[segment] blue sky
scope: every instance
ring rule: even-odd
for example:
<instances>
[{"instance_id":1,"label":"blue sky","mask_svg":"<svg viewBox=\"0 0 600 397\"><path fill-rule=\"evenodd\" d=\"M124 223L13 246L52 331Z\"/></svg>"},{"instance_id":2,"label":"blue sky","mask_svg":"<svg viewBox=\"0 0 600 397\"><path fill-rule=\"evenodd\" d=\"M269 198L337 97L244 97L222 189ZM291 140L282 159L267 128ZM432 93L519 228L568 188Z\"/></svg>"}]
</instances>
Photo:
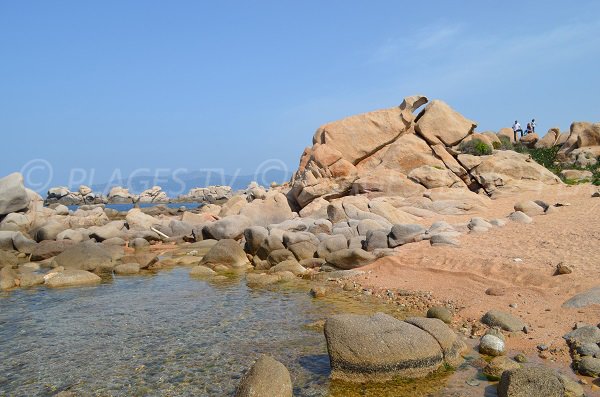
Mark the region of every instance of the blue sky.
<instances>
[{"instance_id":1,"label":"blue sky","mask_svg":"<svg viewBox=\"0 0 600 397\"><path fill-rule=\"evenodd\" d=\"M95 1L0 1L0 141L2 145L1 175L20 170L30 160L43 159L52 165L56 184L68 178L72 168L84 169L95 182L105 182L118 169L124 176L139 168L172 170L218 168L250 174L266 159L280 159L291 171L297 167L299 156L319 125L348 115L398 105L404 96L420 93L444 100L467 116L479 122L479 130L493 130L535 117L540 131L557 125L566 131L573 120L600 121L599 91L600 87L600 2L444 1L413 2L313 1L204 2L200 1Z\"/></svg>"}]
</instances>

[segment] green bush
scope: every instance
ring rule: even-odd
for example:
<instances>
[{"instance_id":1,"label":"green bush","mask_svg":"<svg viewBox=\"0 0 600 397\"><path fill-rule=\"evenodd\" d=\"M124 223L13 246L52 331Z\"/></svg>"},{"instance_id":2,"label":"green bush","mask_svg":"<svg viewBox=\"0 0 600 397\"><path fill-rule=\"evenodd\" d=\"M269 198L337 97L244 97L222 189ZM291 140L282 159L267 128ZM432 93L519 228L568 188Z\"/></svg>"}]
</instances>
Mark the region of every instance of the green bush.
<instances>
[{"instance_id":1,"label":"green bush","mask_svg":"<svg viewBox=\"0 0 600 397\"><path fill-rule=\"evenodd\" d=\"M501 149L502 145L500 142L497 141L493 141L495 142L492 142L493 149L497 150Z\"/></svg>"},{"instance_id":2,"label":"green bush","mask_svg":"<svg viewBox=\"0 0 600 397\"><path fill-rule=\"evenodd\" d=\"M500 144L499 150L513 150L513 145L510 138L506 136L499 136Z\"/></svg>"},{"instance_id":3,"label":"green bush","mask_svg":"<svg viewBox=\"0 0 600 397\"><path fill-rule=\"evenodd\" d=\"M478 139L473 139L469 141L461 143L459 147L460 151L466 154L470 154L476 156L491 155L493 151L492 147L484 142Z\"/></svg>"}]
</instances>

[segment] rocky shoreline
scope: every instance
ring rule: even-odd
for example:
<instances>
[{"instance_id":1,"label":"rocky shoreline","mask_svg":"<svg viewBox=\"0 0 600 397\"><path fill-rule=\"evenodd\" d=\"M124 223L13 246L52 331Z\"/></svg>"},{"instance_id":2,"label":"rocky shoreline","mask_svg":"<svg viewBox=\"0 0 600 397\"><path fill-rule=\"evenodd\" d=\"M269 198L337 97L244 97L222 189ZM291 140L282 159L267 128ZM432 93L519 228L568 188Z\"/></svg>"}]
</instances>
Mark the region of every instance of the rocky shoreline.
<instances>
[{"instance_id":1,"label":"rocky shoreline","mask_svg":"<svg viewBox=\"0 0 600 397\"><path fill-rule=\"evenodd\" d=\"M478 350L491 358L482 373L499 380L499 396L581 396L584 392L578 383L549 369L527 366L506 357L506 334L527 333L529 325L507 312L490 310L475 324L464 324L455 331L446 324L451 322L455 304L410 284L406 290L363 290L358 280L363 267L389 257L399 257L406 246L427 243L426 249L460 247L462 237L493 233L511 223L530 224L538 217L551 216L569 203L536 199L515 199L512 210L498 218L485 216L498 197L564 185L560 178L526 154L500 148L508 133L475 133L476 124L440 101L432 101L416 115L416 111L429 102L424 96L407 97L399 107L350 117L318 128L311 147L303 152L299 168L289 184L267 188L254 184L234 194L229 187L196 188L176 200L206 203L198 209L155 207L120 212L106 207L106 203L155 203L171 201L158 185L136 196L123 188L113 188L106 198L83 185L76 193L66 188L51 188L46 199L25 187L22 175L16 173L0 179L0 289L7 290L43 285L52 288L97 284L113 274L128 275L180 266L190 266L190 275L198 277L226 277L232 273L245 273L249 285L266 287L301 277L315 280L314 297L323 296L322 281L331 280L344 290L374 294L405 309L427 311L427 317L411 317L402 321L381 313L370 316L342 315L328 318L324 326L333 377L356 382L404 377L423 377L443 367L459 365L465 346L462 337L481 337ZM530 135L522 143L534 147L554 146L565 163L590 165L600 155L600 127L591 123L574 123L567 137L555 131L540 140ZM292 384L286 369L270 357L261 357L242 380L237 396L292 395ZM580 324L566 337L578 372L592 378L600 377L599 328L594 324ZM574 303L586 306L600 303L596 289ZM485 153L471 152L474 141L490 148ZM468 222L440 220L447 216L467 217ZM79 205L75 211L65 205Z\"/></svg>"}]
</instances>

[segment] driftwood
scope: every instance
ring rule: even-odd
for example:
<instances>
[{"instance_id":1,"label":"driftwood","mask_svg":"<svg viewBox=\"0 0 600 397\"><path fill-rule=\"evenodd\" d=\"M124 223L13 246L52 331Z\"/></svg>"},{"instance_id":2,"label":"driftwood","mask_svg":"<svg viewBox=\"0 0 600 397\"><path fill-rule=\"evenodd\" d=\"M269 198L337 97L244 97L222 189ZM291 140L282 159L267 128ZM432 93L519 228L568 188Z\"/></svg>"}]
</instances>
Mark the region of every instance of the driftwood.
<instances>
[{"instance_id":1,"label":"driftwood","mask_svg":"<svg viewBox=\"0 0 600 397\"><path fill-rule=\"evenodd\" d=\"M160 236L166 239L170 238L170 237L156 229L157 228L151 227L150 230L156 233Z\"/></svg>"}]
</instances>

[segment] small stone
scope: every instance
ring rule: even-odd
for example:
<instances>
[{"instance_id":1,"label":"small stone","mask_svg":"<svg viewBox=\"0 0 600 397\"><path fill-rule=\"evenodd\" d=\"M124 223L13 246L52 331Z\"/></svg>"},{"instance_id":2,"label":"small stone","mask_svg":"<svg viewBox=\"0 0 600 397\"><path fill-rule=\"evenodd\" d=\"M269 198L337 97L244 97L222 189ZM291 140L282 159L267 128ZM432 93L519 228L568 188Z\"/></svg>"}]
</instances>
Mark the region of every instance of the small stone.
<instances>
[{"instance_id":1,"label":"small stone","mask_svg":"<svg viewBox=\"0 0 600 397\"><path fill-rule=\"evenodd\" d=\"M548 350L548 346L544 344L541 344L537 346L537 349L540 351L546 351Z\"/></svg>"},{"instance_id":2,"label":"small stone","mask_svg":"<svg viewBox=\"0 0 600 397\"><path fill-rule=\"evenodd\" d=\"M436 318L441 320L445 323L449 324L452 320L452 313L446 308L442 306L435 306L430 308L427 312L427 317L430 318Z\"/></svg>"},{"instance_id":3,"label":"small stone","mask_svg":"<svg viewBox=\"0 0 600 397\"><path fill-rule=\"evenodd\" d=\"M495 296L503 296L506 294L506 290L503 288L492 287L490 288L489 288L485 291L486 295Z\"/></svg>"},{"instance_id":4,"label":"small stone","mask_svg":"<svg viewBox=\"0 0 600 397\"><path fill-rule=\"evenodd\" d=\"M512 303L508 305L510 306L509 307L513 308L517 308L517 304L516 303Z\"/></svg>"},{"instance_id":5,"label":"small stone","mask_svg":"<svg viewBox=\"0 0 600 397\"><path fill-rule=\"evenodd\" d=\"M499 380L503 372L509 370L518 369L522 366L520 364L505 356L500 356L492 359L488 365L483 369L483 373L491 380Z\"/></svg>"},{"instance_id":6,"label":"small stone","mask_svg":"<svg viewBox=\"0 0 600 397\"><path fill-rule=\"evenodd\" d=\"M503 341L499 338L493 335L488 335L483 336L480 341L479 350L480 353L492 356L499 356L504 353L505 345Z\"/></svg>"},{"instance_id":7,"label":"small stone","mask_svg":"<svg viewBox=\"0 0 600 397\"><path fill-rule=\"evenodd\" d=\"M563 275L572 273L572 272L571 268L562 262L560 262L557 266L556 268L555 275Z\"/></svg>"},{"instance_id":8,"label":"small stone","mask_svg":"<svg viewBox=\"0 0 600 397\"><path fill-rule=\"evenodd\" d=\"M525 355L521 353L518 353L514 358L515 361L519 363L527 363L528 361Z\"/></svg>"},{"instance_id":9,"label":"small stone","mask_svg":"<svg viewBox=\"0 0 600 397\"><path fill-rule=\"evenodd\" d=\"M466 382L467 385L475 387L480 385L480 381L476 379L468 379Z\"/></svg>"},{"instance_id":10,"label":"small stone","mask_svg":"<svg viewBox=\"0 0 600 397\"><path fill-rule=\"evenodd\" d=\"M325 287L321 286L314 286L310 291L311 296L314 298L318 298L325 297L327 293L327 289Z\"/></svg>"},{"instance_id":11,"label":"small stone","mask_svg":"<svg viewBox=\"0 0 600 397\"><path fill-rule=\"evenodd\" d=\"M600 348L598 344L592 343L584 343L577 346L576 351L580 356L597 356L600 352Z\"/></svg>"}]
</instances>

